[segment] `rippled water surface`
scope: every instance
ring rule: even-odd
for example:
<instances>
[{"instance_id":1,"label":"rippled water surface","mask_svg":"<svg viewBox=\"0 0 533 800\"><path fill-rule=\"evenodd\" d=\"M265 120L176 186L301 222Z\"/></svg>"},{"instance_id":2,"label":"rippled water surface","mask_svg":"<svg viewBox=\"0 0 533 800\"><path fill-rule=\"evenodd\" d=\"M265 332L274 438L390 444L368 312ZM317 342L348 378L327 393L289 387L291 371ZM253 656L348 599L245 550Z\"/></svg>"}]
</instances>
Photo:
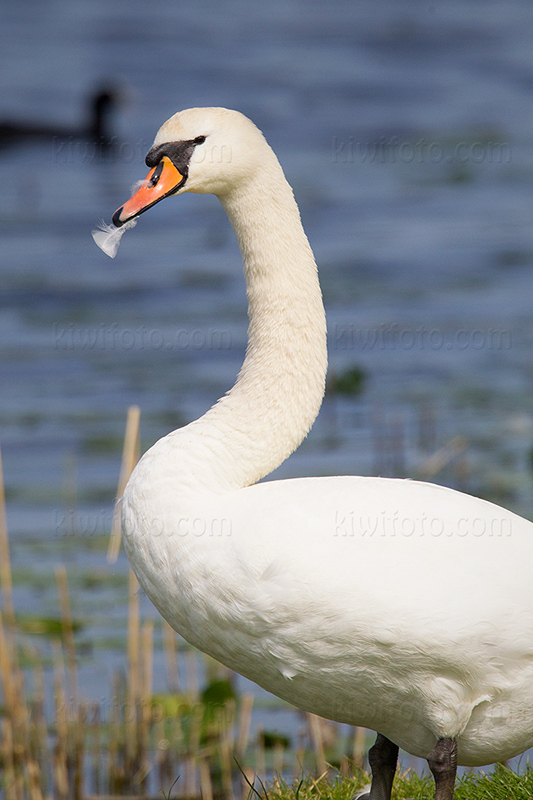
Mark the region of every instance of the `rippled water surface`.
<instances>
[{"instance_id":1,"label":"rippled water surface","mask_svg":"<svg viewBox=\"0 0 533 800\"><path fill-rule=\"evenodd\" d=\"M88 655L83 673L87 695L95 697L120 658L112 643L114 623L126 615L125 558L110 568L101 544L108 531L118 476L126 410L131 403L141 406L143 446L202 413L231 386L242 360L246 341L246 307L239 253L227 220L214 197L186 196L159 204L127 234L113 263L94 247L89 231L128 198L131 184L145 175L144 156L160 123L181 107L212 105L235 107L254 119L276 151L293 186L319 264L327 311L332 376L356 368L365 376L359 396L330 394L306 443L274 474L287 476L349 473L422 476L487 497L527 516L532 516L532 340L533 236L532 158L533 8L529 2L330 2L196 3L20 2L5 0L2 24L1 117L77 127L83 118L85 96L104 82L121 87L121 101L112 121L117 147L105 158L72 136L50 142L5 143L0 149L0 233L2 237L0 300L0 427L18 608L58 613L51 568L59 559L67 564L76 614L85 619L84 641L103 643ZM441 461L427 459L446 445Z\"/></svg>"}]
</instances>

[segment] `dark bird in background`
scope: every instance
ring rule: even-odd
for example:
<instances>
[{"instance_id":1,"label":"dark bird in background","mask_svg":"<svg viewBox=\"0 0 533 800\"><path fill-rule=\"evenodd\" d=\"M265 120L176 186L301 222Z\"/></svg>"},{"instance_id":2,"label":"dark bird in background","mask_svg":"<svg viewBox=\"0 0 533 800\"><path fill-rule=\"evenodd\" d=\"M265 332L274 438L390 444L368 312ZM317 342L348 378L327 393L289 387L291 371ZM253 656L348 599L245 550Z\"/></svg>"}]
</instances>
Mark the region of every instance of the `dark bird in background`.
<instances>
[{"instance_id":1,"label":"dark bird in background","mask_svg":"<svg viewBox=\"0 0 533 800\"><path fill-rule=\"evenodd\" d=\"M111 148L117 138L112 135L111 119L115 110L121 99L121 93L115 87L101 87L87 98L85 120L79 126L73 126L28 120L4 120L0 122L0 147L6 147L26 144L30 142L48 142L72 140L84 140L95 144L103 150Z\"/></svg>"}]
</instances>

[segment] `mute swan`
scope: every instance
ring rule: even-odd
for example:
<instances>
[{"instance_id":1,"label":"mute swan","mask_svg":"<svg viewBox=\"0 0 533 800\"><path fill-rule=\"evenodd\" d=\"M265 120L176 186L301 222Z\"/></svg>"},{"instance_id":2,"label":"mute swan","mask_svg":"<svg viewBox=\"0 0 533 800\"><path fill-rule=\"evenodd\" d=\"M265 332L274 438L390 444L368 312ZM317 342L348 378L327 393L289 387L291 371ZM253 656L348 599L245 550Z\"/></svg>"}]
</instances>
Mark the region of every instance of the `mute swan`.
<instances>
[{"instance_id":1,"label":"mute swan","mask_svg":"<svg viewBox=\"0 0 533 800\"><path fill-rule=\"evenodd\" d=\"M118 228L162 199L188 191L218 195L235 231L243 257L249 307L249 343L244 363L233 388L201 418L159 440L138 462L122 497L125 546L139 582L166 620L190 643L295 706L336 721L362 726L380 732L369 754L373 777L368 800L389 800L399 747L428 761L436 782L436 800L452 799L456 765L481 765L512 757L533 745L533 524L489 502L428 483L369 477L331 477L284 480L257 484L298 446L314 422L323 398L326 369L326 325L316 266L292 193L276 157L253 122L234 110L212 108L181 111L162 125L145 160L151 170L140 189L112 217Z\"/></svg>"}]
</instances>

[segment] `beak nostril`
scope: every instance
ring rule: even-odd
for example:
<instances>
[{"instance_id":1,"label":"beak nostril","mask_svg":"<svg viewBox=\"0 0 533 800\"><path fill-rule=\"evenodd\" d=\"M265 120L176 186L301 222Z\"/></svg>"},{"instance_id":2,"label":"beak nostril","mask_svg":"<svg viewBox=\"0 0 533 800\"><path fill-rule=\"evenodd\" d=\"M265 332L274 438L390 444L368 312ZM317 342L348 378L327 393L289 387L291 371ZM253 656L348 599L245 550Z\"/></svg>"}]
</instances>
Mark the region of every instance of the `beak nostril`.
<instances>
[{"instance_id":1,"label":"beak nostril","mask_svg":"<svg viewBox=\"0 0 533 800\"><path fill-rule=\"evenodd\" d=\"M162 173L164 164L162 159L154 170L150 178L150 185L155 186L158 182Z\"/></svg>"}]
</instances>

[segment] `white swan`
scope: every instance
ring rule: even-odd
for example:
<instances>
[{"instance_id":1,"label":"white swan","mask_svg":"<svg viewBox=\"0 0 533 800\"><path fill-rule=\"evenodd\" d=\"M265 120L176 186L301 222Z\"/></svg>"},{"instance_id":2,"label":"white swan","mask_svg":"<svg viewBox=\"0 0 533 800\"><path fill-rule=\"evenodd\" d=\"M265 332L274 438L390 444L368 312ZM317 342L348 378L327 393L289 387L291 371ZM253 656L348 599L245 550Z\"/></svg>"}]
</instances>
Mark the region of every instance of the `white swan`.
<instances>
[{"instance_id":1,"label":"white swan","mask_svg":"<svg viewBox=\"0 0 533 800\"><path fill-rule=\"evenodd\" d=\"M214 108L182 111L163 124L145 161L151 169L147 182L112 218L118 227L166 196L188 191L217 194L235 230L243 257L250 316L248 352L236 383L202 418L162 438L141 458L123 494L123 524L127 552L142 587L168 622L192 644L296 706L334 720L377 730L379 739L369 753L373 778L369 799L388 800L399 747L428 760L436 781L436 799L452 798L456 764L479 765L509 758L533 745L533 524L495 505L436 485L406 480L354 477L307 478L254 484L281 463L304 439L322 403L326 368L326 326L315 262L301 225L298 210L279 163L258 129L239 112Z\"/></svg>"}]
</instances>

